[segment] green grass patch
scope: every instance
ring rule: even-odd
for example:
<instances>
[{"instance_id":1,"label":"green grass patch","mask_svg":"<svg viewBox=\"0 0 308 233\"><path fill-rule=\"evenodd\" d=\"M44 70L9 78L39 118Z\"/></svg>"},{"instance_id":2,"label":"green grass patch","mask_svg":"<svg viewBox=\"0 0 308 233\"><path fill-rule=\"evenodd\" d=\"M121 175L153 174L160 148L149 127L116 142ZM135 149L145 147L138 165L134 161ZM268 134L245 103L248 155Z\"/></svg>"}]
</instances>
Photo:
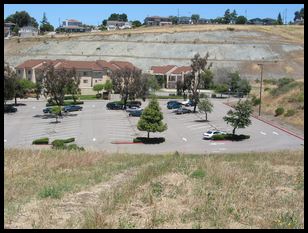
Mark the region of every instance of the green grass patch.
<instances>
[{"instance_id":1,"label":"green grass patch","mask_svg":"<svg viewBox=\"0 0 308 233\"><path fill-rule=\"evenodd\" d=\"M275 116L278 116L283 114L284 112L284 108L282 107L278 107L275 111Z\"/></svg>"},{"instance_id":2,"label":"green grass patch","mask_svg":"<svg viewBox=\"0 0 308 233\"><path fill-rule=\"evenodd\" d=\"M154 97L158 99L184 99L184 97L182 96L173 95L169 96L153 95L151 96L149 96L149 98L153 98Z\"/></svg>"},{"instance_id":3,"label":"green grass patch","mask_svg":"<svg viewBox=\"0 0 308 233\"><path fill-rule=\"evenodd\" d=\"M85 103L82 101L76 101L74 104L74 101L64 101L63 105L61 106L76 105L81 105ZM56 106L57 104L53 102L48 102L50 103L46 103L46 107L52 106Z\"/></svg>"},{"instance_id":4,"label":"green grass patch","mask_svg":"<svg viewBox=\"0 0 308 233\"><path fill-rule=\"evenodd\" d=\"M205 177L205 173L204 170L200 169L198 169L194 171L193 172L191 175L192 178L200 178L198 179L203 178Z\"/></svg>"},{"instance_id":5,"label":"green grass patch","mask_svg":"<svg viewBox=\"0 0 308 233\"><path fill-rule=\"evenodd\" d=\"M285 117L289 117L294 115L296 112L294 109L291 109L287 110L287 111L284 115Z\"/></svg>"}]
</instances>

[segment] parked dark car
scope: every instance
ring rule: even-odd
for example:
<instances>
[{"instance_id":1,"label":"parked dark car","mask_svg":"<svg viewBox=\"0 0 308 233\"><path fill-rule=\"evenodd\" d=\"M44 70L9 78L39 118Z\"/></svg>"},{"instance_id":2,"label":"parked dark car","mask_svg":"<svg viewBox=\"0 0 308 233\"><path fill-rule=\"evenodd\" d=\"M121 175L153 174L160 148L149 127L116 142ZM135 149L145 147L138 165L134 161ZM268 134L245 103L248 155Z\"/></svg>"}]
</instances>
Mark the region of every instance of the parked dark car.
<instances>
[{"instance_id":1,"label":"parked dark car","mask_svg":"<svg viewBox=\"0 0 308 233\"><path fill-rule=\"evenodd\" d=\"M193 112L189 109L185 108L179 108L174 111L176 114L183 114L189 113Z\"/></svg>"},{"instance_id":2,"label":"parked dark car","mask_svg":"<svg viewBox=\"0 0 308 233\"><path fill-rule=\"evenodd\" d=\"M128 108L137 107L139 107L143 104L139 101L128 101L126 105Z\"/></svg>"},{"instance_id":3,"label":"parked dark car","mask_svg":"<svg viewBox=\"0 0 308 233\"><path fill-rule=\"evenodd\" d=\"M17 108L16 108L11 105L4 105L4 112L6 113L17 112Z\"/></svg>"},{"instance_id":4,"label":"parked dark car","mask_svg":"<svg viewBox=\"0 0 308 233\"><path fill-rule=\"evenodd\" d=\"M176 109L182 107L182 104L179 102L169 102L171 103L167 103L167 108L170 109Z\"/></svg>"},{"instance_id":5,"label":"parked dark car","mask_svg":"<svg viewBox=\"0 0 308 233\"><path fill-rule=\"evenodd\" d=\"M113 110L122 110L123 108L123 104L115 102L110 102L108 103L107 103L106 107L108 108L106 109Z\"/></svg>"},{"instance_id":6,"label":"parked dark car","mask_svg":"<svg viewBox=\"0 0 308 233\"><path fill-rule=\"evenodd\" d=\"M71 105L63 107L63 111L66 112L77 111L81 111L83 107L76 105Z\"/></svg>"},{"instance_id":7,"label":"parked dark car","mask_svg":"<svg viewBox=\"0 0 308 233\"><path fill-rule=\"evenodd\" d=\"M52 108L50 107L46 107L48 108L43 109L43 113L52 113Z\"/></svg>"},{"instance_id":8,"label":"parked dark car","mask_svg":"<svg viewBox=\"0 0 308 233\"><path fill-rule=\"evenodd\" d=\"M130 111L129 116L140 117L143 111L144 110L136 110L131 112Z\"/></svg>"}]
</instances>

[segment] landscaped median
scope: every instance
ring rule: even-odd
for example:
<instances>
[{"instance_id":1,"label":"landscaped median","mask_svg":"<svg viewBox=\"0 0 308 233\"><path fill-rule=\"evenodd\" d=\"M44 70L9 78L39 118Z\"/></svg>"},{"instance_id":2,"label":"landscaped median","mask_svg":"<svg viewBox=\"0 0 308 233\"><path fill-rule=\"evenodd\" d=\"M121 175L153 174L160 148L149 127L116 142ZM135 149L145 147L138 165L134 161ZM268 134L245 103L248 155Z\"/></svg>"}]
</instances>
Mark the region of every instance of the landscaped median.
<instances>
[{"instance_id":1,"label":"landscaped median","mask_svg":"<svg viewBox=\"0 0 308 233\"><path fill-rule=\"evenodd\" d=\"M240 135L226 134L221 134L219 135L214 135L212 138L212 140L222 140L237 141L241 141L245 139L249 139L250 137L249 135L245 135L241 134Z\"/></svg>"},{"instance_id":2,"label":"landscaped median","mask_svg":"<svg viewBox=\"0 0 308 233\"><path fill-rule=\"evenodd\" d=\"M138 138L134 138L133 141L113 141L110 143L115 144L159 144L165 142L165 138L163 137L154 138L140 137L136 137Z\"/></svg>"},{"instance_id":3,"label":"landscaped median","mask_svg":"<svg viewBox=\"0 0 308 233\"><path fill-rule=\"evenodd\" d=\"M56 139L49 144L49 138L47 137L43 138L41 138L37 139L32 142L33 145L52 145L52 149L59 149L76 150L86 150L82 147L80 147L76 144L67 144L75 141L75 138L61 139Z\"/></svg>"}]
</instances>

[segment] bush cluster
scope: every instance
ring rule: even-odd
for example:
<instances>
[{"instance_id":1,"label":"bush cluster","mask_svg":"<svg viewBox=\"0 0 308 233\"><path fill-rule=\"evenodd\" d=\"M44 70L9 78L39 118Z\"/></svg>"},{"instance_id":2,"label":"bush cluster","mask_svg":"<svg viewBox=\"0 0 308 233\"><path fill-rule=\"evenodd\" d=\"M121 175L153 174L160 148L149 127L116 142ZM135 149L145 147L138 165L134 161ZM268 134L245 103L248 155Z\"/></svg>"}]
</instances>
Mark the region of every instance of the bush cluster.
<instances>
[{"instance_id":1,"label":"bush cluster","mask_svg":"<svg viewBox=\"0 0 308 233\"><path fill-rule=\"evenodd\" d=\"M74 142L75 140L75 138L69 138L67 139L58 139L54 140L51 144L52 144L52 148L55 149L59 149L76 150L84 150L84 148L82 147L77 146L79 145L73 144L65 145L68 143Z\"/></svg>"},{"instance_id":2,"label":"bush cluster","mask_svg":"<svg viewBox=\"0 0 308 233\"><path fill-rule=\"evenodd\" d=\"M74 101L64 101L63 106L74 105L80 105L85 103L82 101L76 101L74 104ZM52 106L56 106L57 104L53 102L49 103L48 104L47 102L46 107Z\"/></svg>"},{"instance_id":3,"label":"bush cluster","mask_svg":"<svg viewBox=\"0 0 308 233\"><path fill-rule=\"evenodd\" d=\"M142 137L136 137L138 138L134 138L133 141L134 143L139 142L141 142L145 144L157 144L165 142L165 138L163 137L152 138Z\"/></svg>"},{"instance_id":4,"label":"bush cluster","mask_svg":"<svg viewBox=\"0 0 308 233\"><path fill-rule=\"evenodd\" d=\"M278 107L275 111L275 116L278 116L283 114L284 112L284 108L282 107Z\"/></svg>"},{"instance_id":5,"label":"bush cluster","mask_svg":"<svg viewBox=\"0 0 308 233\"><path fill-rule=\"evenodd\" d=\"M33 141L32 144L47 144L47 146L49 142L49 138L47 137L43 138L40 138Z\"/></svg>"},{"instance_id":6,"label":"bush cluster","mask_svg":"<svg viewBox=\"0 0 308 233\"><path fill-rule=\"evenodd\" d=\"M249 139L250 137L249 135L239 134L241 135L225 134L223 135L215 135L211 138L214 140L224 140L239 141L246 139Z\"/></svg>"},{"instance_id":7,"label":"bush cluster","mask_svg":"<svg viewBox=\"0 0 308 233\"><path fill-rule=\"evenodd\" d=\"M289 117L294 115L295 114L295 110L291 109L289 109L284 115L285 117Z\"/></svg>"}]
</instances>

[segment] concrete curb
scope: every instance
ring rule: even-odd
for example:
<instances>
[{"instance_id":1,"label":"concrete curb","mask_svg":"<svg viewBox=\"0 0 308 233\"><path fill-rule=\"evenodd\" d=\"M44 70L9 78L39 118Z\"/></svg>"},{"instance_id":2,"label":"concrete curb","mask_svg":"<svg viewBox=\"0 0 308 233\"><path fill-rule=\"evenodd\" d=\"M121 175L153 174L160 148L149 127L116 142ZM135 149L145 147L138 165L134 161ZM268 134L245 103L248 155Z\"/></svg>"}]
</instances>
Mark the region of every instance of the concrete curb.
<instances>
[{"instance_id":1,"label":"concrete curb","mask_svg":"<svg viewBox=\"0 0 308 233\"><path fill-rule=\"evenodd\" d=\"M270 125L287 133L298 138L302 140L304 140L304 137L302 137L288 130L274 124L270 122L260 118L260 117L253 115L251 116L254 117L254 118ZM233 108L233 107L225 103L222 104L224 104L232 108Z\"/></svg>"}]
</instances>

